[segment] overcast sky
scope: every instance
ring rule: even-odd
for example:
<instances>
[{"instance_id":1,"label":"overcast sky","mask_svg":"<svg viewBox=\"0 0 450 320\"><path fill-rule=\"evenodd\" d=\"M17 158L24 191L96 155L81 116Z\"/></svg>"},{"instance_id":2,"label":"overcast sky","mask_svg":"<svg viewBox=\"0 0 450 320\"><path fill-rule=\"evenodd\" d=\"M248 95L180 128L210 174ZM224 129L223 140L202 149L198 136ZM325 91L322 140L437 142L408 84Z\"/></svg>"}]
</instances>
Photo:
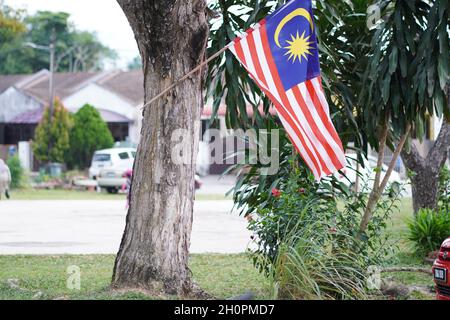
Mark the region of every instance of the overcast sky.
<instances>
[{"instance_id":1,"label":"overcast sky","mask_svg":"<svg viewBox=\"0 0 450 320\"><path fill-rule=\"evenodd\" d=\"M14 8L22 8L27 9L30 14L40 10L53 11L63 11L71 14L70 20L79 30L86 31L95 31L102 43L117 51L120 58L117 67L124 68L130 60L139 54L133 34L129 25L121 9L115 0L6 0L5 3Z\"/></svg>"}]
</instances>

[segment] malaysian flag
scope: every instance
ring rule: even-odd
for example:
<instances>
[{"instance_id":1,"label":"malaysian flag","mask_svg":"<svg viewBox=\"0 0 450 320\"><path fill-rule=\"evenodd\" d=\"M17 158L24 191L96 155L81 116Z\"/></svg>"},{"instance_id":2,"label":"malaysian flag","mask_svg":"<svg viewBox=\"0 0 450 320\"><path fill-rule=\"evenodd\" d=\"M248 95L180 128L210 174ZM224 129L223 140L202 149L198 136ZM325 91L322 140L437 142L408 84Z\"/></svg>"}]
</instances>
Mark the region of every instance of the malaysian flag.
<instances>
[{"instance_id":1,"label":"malaysian flag","mask_svg":"<svg viewBox=\"0 0 450 320\"><path fill-rule=\"evenodd\" d=\"M313 173L317 181L345 167L345 156L341 142L330 118L329 107L325 97L321 82L318 48L311 0L292 0L230 43L229 48L237 58L245 67L253 79L271 100L275 107L283 125L297 150Z\"/></svg>"}]
</instances>

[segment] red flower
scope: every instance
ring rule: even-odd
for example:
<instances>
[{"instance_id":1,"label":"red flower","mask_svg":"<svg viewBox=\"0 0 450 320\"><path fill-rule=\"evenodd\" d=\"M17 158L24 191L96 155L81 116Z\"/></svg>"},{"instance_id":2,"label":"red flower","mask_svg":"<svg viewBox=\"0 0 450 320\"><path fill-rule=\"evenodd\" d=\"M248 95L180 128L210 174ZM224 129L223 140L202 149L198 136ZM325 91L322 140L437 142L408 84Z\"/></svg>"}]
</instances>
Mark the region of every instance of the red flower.
<instances>
[{"instance_id":1,"label":"red flower","mask_svg":"<svg viewBox=\"0 0 450 320\"><path fill-rule=\"evenodd\" d=\"M337 233L337 228L335 227L333 227L329 229L329 231L332 235L333 234Z\"/></svg>"},{"instance_id":2,"label":"red flower","mask_svg":"<svg viewBox=\"0 0 450 320\"><path fill-rule=\"evenodd\" d=\"M280 190L279 190L275 188L273 188L272 191L272 195L275 197L280 197L281 195L281 194Z\"/></svg>"},{"instance_id":3,"label":"red flower","mask_svg":"<svg viewBox=\"0 0 450 320\"><path fill-rule=\"evenodd\" d=\"M304 188L300 188L299 191L299 193L303 194L304 192L305 194L305 189Z\"/></svg>"}]
</instances>

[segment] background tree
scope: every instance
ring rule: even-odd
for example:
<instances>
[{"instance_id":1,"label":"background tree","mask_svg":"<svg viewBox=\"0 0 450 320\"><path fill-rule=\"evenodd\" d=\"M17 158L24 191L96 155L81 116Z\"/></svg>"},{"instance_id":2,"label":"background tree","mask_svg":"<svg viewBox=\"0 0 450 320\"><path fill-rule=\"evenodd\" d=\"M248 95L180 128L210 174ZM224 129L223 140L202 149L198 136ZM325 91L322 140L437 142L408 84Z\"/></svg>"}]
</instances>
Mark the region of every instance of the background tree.
<instances>
[{"instance_id":1,"label":"background tree","mask_svg":"<svg viewBox=\"0 0 450 320\"><path fill-rule=\"evenodd\" d=\"M439 178L440 173L447 160L450 143L450 124L444 121L439 134L431 149L425 157L421 156L416 146L412 144L409 150L402 150L402 158L406 167L411 173L411 178L414 212L416 213L422 208L436 209L438 204Z\"/></svg>"},{"instance_id":2,"label":"background tree","mask_svg":"<svg viewBox=\"0 0 450 320\"><path fill-rule=\"evenodd\" d=\"M414 210L416 214L420 208L436 209L438 199L439 174L447 159L450 146L449 102L450 98L448 79L450 53L448 28L450 24L449 15L450 4L446 1L436 1L427 18L428 24L418 48L417 56L420 57L421 66L415 80L423 84L427 83L426 94L433 96L436 92L435 103L437 117L444 114L444 118L440 132L432 148L426 156L422 157L414 144L402 151L402 159L408 170L412 172L411 178ZM417 136L420 140L424 135L424 124L419 122L416 126L418 132ZM447 99L439 92L447 85Z\"/></svg>"},{"instance_id":3,"label":"background tree","mask_svg":"<svg viewBox=\"0 0 450 320\"><path fill-rule=\"evenodd\" d=\"M203 105L202 93L203 83L201 74L195 74L189 79L181 83L172 91L145 109L140 143L135 160L130 203L125 230L115 264L112 282L114 288L139 288L155 293L186 295L191 293L193 288L188 263L194 196L195 161L198 150L198 143L201 109ZM206 18L206 2L202 0L177 1L173 0L118 0L133 30L143 60L145 101L149 100L199 64L203 60L208 34L208 26ZM185 148L182 153L188 161L177 165L172 156L173 150L178 150L181 138ZM172 135L178 130L182 130L180 136Z\"/></svg>"},{"instance_id":4,"label":"background tree","mask_svg":"<svg viewBox=\"0 0 450 320\"><path fill-rule=\"evenodd\" d=\"M96 33L75 30L71 32L71 38L69 43L71 47L60 57L62 65L61 65L60 69L70 72L93 71L102 70L106 63L114 64L118 57L117 53L113 50L103 45L98 39Z\"/></svg>"},{"instance_id":5,"label":"background tree","mask_svg":"<svg viewBox=\"0 0 450 320\"><path fill-rule=\"evenodd\" d=\"M33 15L28 15L23 11L15 11L9 7L0 4L0 11L2 15L22 26L10 35L7 41L0 41L0 74L31 73L50 68L48 52L33 49L25 45L28 42L48 46L50 42L50 36L55 29L56 39L57 72L73 72L102 70L106 62L114 63L117 58L116 52L102 44L95 33L77 30L69 21L69 13L40 11ZM0 28L0 34L10 32L12 28L7 28L4 23Z\"/></svg>"},{"instance_id":6,"label":"background tree","mask_svg":"<svg viewBox=\"0 0 450 320\"><path fill-rule=\"evenodd\" d=\"M385 188L396 161L406 142L409 142L411 130L415 131L417 137L424 137L426 118L433 115L440 117L449 114L446 95L447 93L449 57L448 42L448 1L402 1L384 0L378 2L384 19L374 32L370 60L366 75L367 80L362 92L360 108L365 108L364 119L365 131L368 135L370 144L379 152L377 170L373 190L370 196L360 227L361 233L365 232L375 207ZM394 152L389 168L382 180L381 169L386 147L390 147ZM439 180L435 174L427 178ZM432 166L438 166L441 161L437 160Z\"/></svg>"},{"instance_id":7,"label":"background tree","mask_svg":"<svg viewBox=\"0 0 450 320\"><path fill-rule=\"evenodd\" d=\"M59 59L57 67L60 72L66 71L70 72L89 71L101 70L104 60L109 60L114 61L117 57L116 53L102 44L98 39L95 33L76 30L74 26L69 23L70 14L63 12L58 12L38 11L35 15L28 17L25 21L31 26L27 36L28 41L39 44L45 45L49 45L51 32L54 28L57 36L56 51ZM33 62L33 69L36 71L44 68L48 68L48 53L40 51L35 53L35 58Z\"/></svg>"},{"instance_id":8,"label":"background tree","mask_svg":"<svg viewBox=\"0 0 450 320\"><path fill-rule=\"evenodd\" d=\"M105 121L102 119L100 114L93 106L86 104L73 115L73 126L70 132L70 148L67 153L66 162L69 166L83 169L89 166L95 151L101 149L110 148L114 145L114 140L110 131Z\"/></svg>"},{"instance_id":9,"label":"background tree","mask_svg":"<svg viewBox=\"0 0 450 320\"><path fill-rule=\"evenodd\" d=\"M31 49L22 46L27 29L24 21L24 12L14 10L3 3L3 1L0 1L0 74L21 73L28 73L32 72L32 69L28 63L27 58L31 52ZM20 51L20 55L16 54Z\"/></svg>"},{"instance_id":10,"label":"background tree","mask_svg":"<svg viewBox=\"0 0 450 320\"><path fill-rule=\"evenodd\" d=\"M142 61L140 56L137 56L128 63L127 68L129 70L137 70L142 69Z\"/></svg>"},{"instance_id":11,"label":"background tree","mask_svg":"<svg viewBox=\"0 0 450 320\"><path fill-rule=\"evenodd\" d=\"M32 145L34 155L39 161L46 162L51 162L64 163L65 156L70 147L69 133L72 126L72 121L69 113L57 98L54 105L53 119L50 119L50 115L49 108L46 108L42 119L35 131L35 138Z\"/></svg>"}]
</instances>

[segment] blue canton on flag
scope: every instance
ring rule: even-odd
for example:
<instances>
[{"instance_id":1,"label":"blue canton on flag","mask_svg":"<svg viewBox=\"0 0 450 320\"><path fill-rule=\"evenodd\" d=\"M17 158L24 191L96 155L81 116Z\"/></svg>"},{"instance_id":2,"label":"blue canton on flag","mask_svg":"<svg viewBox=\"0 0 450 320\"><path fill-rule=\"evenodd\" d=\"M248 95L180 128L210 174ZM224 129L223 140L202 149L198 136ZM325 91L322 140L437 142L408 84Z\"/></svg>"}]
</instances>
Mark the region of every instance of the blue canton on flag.
<instances>
[{"instance_id":1,"label":"blue canton on flag","mask_svg":"<svg viewBox=\"0 0 450 320\"><path fill-rule=\"evenodd\" d=\"M318 49L312 10L311 1L291 1L277 11L266 20L266 26L271 52L285 90L287 90L300 83L313 78L320 76L320 70Z\"/></svg>"}]
</instances>

